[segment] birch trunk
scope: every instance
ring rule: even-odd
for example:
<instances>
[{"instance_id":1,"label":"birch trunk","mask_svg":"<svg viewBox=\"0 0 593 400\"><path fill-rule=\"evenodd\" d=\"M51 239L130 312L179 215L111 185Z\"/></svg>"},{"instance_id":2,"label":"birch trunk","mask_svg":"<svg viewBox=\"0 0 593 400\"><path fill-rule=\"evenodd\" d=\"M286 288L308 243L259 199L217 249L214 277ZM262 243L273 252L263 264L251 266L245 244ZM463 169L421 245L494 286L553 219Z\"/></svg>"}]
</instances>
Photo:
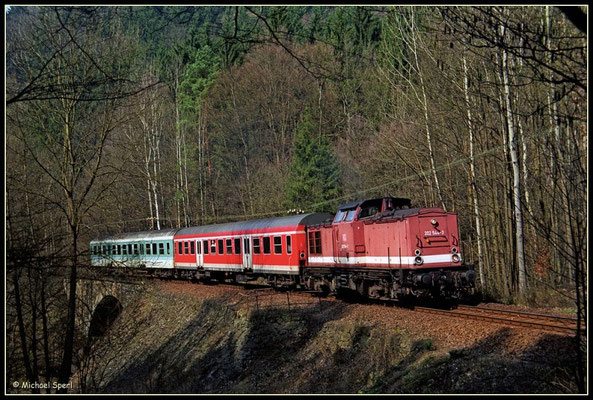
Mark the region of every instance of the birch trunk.
<instances>
[{"instance_id":1,"label":"birch trunk","mask_svg":"<svg viewBox=\"0 0 593 400\"><path fill-rule=\"evenodd\" d=\"M517 147L517 140L515 135L512 111L510 86L508 70L508 54L503 47L502 58L502 76L504 88L504 100L505 100L509 150L513 172L513 196L516 236L516 247L518 272L519 294L522 298L526 293L526 274L524 257L523 238L523 229L521 203L521 190L520 186L521 178L518 152ZM505 26L501 24L500 28L503 41L505 34Z\"/></svg>"},{"instance_id":2,"label":"birch trunk","mask_svg":"<svg viewBox=\"0 0 593 400\"><path fill-rule=\"evenodd\" d=\"M479 203L476 181L476 172L474 152L474 133L469 94L469 78L465 53L463 55L464 79L464 90L467 113L470 144L470 182L474 208L474 215L476 230L478 253L478 270L480 281L484 289L487 289L486 280L484 279L483 266L482 236L480 220Z\"/></svg>"},{"instance_id":3,"label":"birch trunk","mask_svg":"<svg viewBox=\"0 0 593 400\"><path fill-rule=\"evenodd\" d=\"M424 114L424 126L426 135L432 174L434 181L437 194L443 210L447 210L444 202L436 169L436 165L432 143L432 136L429 124L429 120L428 105L425 85L418 58L418 51L416 39L416 33L414 23L414 17L412 13L412 33L411 37L413 46L412 47L412 51L414 55L415 66L417 71L422 93L422 98L421 102Z\"/></svg>"}]
</instances>

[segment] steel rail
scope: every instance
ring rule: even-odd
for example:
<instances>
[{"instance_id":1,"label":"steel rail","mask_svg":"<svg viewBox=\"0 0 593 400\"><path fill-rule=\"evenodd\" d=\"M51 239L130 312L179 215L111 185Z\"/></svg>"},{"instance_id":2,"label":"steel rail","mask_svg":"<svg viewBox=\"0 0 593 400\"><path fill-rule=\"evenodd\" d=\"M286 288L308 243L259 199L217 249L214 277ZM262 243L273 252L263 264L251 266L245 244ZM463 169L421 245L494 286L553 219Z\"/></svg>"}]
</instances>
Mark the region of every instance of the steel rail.
<instances>
[{"instance_id":1,"label":"steel rail","mask_svg":"<svg viewBox=\"0 0 593 400\"><path fill-rule=\"evenodd\" d=\"M488 315L483 309L487 309L488 308L483 308L477 313L464 312L455 310L446 310L423 307L414 307L414 310L418 311L446 316L452 316L465 319L476 320L514 326L536 329L547 331L572 334L576 333L577 329L576 326L557 325L544 323L526 319L519 319L503 318L499 316ZM496 310L495 314L501 314L501 310ZM509 314L516 314L512 310Z\"/></svg>"}]
</instances>

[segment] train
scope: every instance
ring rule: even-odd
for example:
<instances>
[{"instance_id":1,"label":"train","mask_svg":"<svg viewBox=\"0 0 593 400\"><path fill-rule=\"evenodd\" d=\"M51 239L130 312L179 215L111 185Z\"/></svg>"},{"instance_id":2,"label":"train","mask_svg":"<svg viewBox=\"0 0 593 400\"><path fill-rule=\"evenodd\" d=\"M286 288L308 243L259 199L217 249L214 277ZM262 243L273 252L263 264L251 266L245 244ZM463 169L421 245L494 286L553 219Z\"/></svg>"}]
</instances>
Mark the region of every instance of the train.
<instances>
[{"instance_id":1,"label":"train","mask_svg":"<svg viewBox=\"0 0 593 400\"><path fill-rule=\"evenodd\" d=\"M90 243L91 263L93 267L114 267L140 269L153 276L205 281L246 283L256 282L277 288L313 291L325 294L347 291L372 299L435 298L459 298L472 295L475 289L476 275L472 265L464 262L460 249L461 243L456 214L439 208L413 207L410 198L380 197L340 205L335 214L317 212L254 220L164 230L111 234L93 239Z\"/></svg>"}]
</instances>

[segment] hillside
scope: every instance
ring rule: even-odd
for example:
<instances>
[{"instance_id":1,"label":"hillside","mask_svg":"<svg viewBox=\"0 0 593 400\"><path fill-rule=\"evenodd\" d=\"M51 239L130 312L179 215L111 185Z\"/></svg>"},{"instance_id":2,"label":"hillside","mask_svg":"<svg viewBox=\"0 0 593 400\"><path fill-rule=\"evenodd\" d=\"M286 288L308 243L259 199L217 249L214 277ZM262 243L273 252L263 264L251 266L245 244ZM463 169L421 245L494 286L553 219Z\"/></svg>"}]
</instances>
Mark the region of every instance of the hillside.
<instances>
[{"instance_id":1,"label":"hillside","mask_svg":"<svg viewBox=\"0 0 593 400\"><path fill-rule=\"evenodd\" d=\"M252 293L233 288L170 282L149 284L144 294L118 318L107 336L100 339L93 347L94 358L79 384L85 384L87 392L112 393L576 393L571 370L574 358L571 338L536 331L463 321L416 313L410 310L380 305L364 305L291 294L291 312L287 307L285 294L260 297L256 308ZM295 302L308 303L297 307Z\"/></svg>"}]
</instances>

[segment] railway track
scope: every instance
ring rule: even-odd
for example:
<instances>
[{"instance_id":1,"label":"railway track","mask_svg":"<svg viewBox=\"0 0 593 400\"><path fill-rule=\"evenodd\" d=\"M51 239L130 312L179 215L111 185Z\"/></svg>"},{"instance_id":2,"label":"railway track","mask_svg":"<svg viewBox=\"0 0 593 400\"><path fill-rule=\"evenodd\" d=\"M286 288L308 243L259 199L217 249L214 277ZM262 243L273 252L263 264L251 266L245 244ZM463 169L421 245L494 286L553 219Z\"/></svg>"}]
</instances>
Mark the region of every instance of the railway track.
<instances>
[{"instance_id":1,"label":"railway track","mask_svg":"<svg viewBox=\"0 0 593 400\"><path fill-rule=\"evenodd\" d=\"M437 315L495 323L503 325L521 327L563 334L574 335L577 331L577 318L513 310L478 306L459 305L453 309L444 309L420 306L412 306L413 310ZM281 293L266 285L250 284L239 285L232 283L218 282L211 285L237 290L261 297L276 296ZM144 271L127 271L114 278L120 280L124 277L128 280L137 282L157 278L146 274ZM299 297L304 295L308 297L312 294L305 292L292 292L293 296ZM187 280L174 280L191 284L195 283ZM97 279L93 277L80 277L84 279ZM301 303L293 302L294 306ZM586 329L581 326L582 331Z\"/></svg>"},{"instance_id":2,"label":"railway track","mask_svg":"<svg viewBox=\"0 0 593 400\"><path fill-rule=\"evenodd\" d=\"M460 305L455 309L447 310L425 307L414 307L414 310L427 313L449 316L472 320L483 321L513 326L522 327L556 333L567 334L571 335L577 333L577 322L576 318L551 315L486 307Z\"/></svg>"}]
</instances>

